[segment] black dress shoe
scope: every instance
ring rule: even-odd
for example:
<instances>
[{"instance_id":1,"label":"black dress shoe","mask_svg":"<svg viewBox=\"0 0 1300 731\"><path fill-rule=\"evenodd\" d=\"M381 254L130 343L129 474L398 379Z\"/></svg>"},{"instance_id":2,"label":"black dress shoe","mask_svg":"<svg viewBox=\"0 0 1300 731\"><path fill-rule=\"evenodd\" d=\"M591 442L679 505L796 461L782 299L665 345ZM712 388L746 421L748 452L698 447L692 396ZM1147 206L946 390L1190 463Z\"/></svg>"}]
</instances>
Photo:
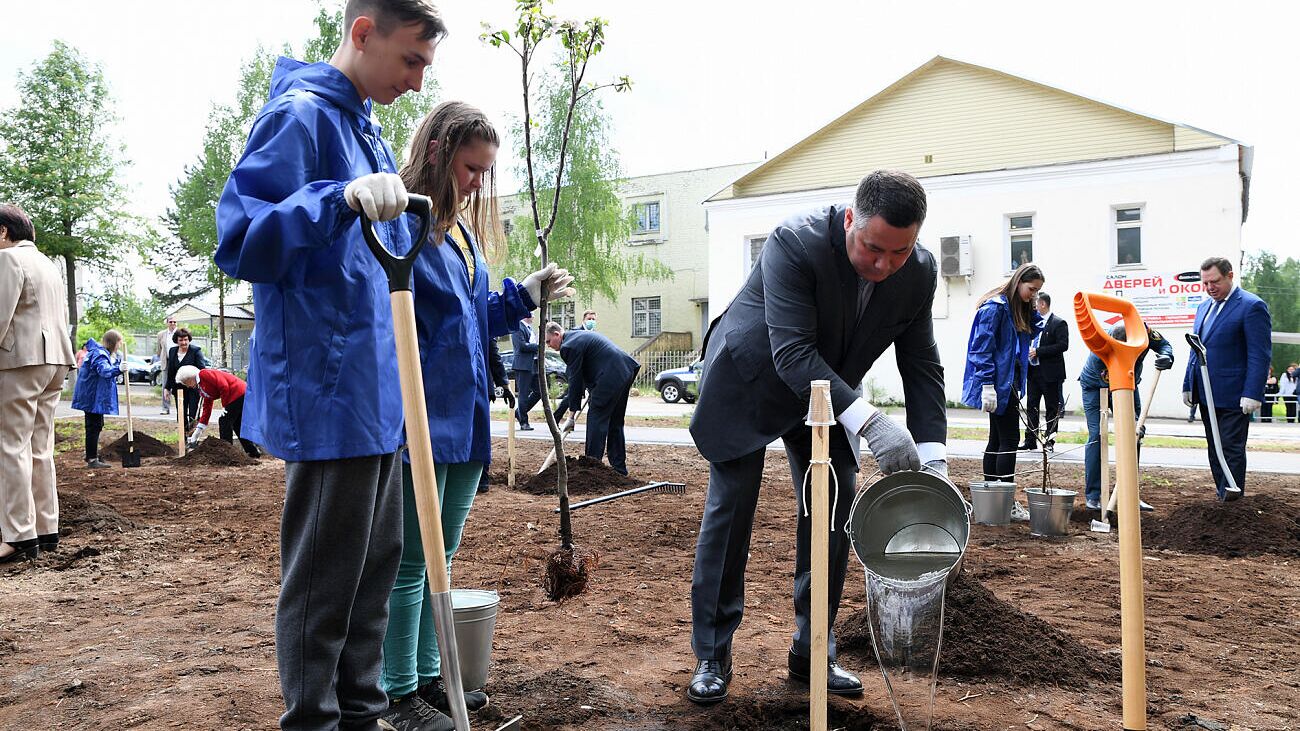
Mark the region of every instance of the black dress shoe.
<instances>
[{"instance_id":1,"label":"black dress shoe","mask_svg":"<svg viewBox=\"0 0 1300 731\"><path fill-rule=\"evenodd\" d=\"M706 705L720 702L727 697L729 684L732 678L732 662L730 656L722 659L707 659L699 661L686 692L688 699L698 704Z\"/></svg>"},{"instance_id":2,"label":"black dress shoe","mask_svg":"<svg viewBox=\"0 0 1300 731\"><path fill-rule=\"evenodd\" d=\"M531 431L535 429L532 426L528 424L524 424L519 427L519 431Z\"/></svg>"},{"instance_id":3,"label":"black dress shoe","mask_svg":"<svg viewBox=\"0 0 1300 731\"><path fill-rule=\"evenodd\" d=\"M37 536L38 545L41 551L49 552L53 552L57 550L59 539L59 533L55 532L50 534L41 534Z\"/></svg>"},{"instance_id":4,"label":"black dress shoe","mask_svg":"<svg viewBox=\"0 0 1300 731\"><path fill-rule=\"evenodd\" d=\"M6 542L10 547L14 549L14 552L0 558L0 564L9 563L19 561L33 560L39 556L40 549L38 539L29 539L21 541Z\"/></svg>"},{"instance_id":5,"label":"black dress shoe","mask_svg":"<svg viewBox=\"0 0 1300 731\"><path fill-rule=\"evenodd\" d=\"M827 685L827 692L838 695L859 695L863 693L863 685L857 676L844 669L836 661L832 660L828 662ZM807 683L810 676L809 659L796 654L792 649L788 655L788 667L791 678Z\"/></svg>"}]
</instances>

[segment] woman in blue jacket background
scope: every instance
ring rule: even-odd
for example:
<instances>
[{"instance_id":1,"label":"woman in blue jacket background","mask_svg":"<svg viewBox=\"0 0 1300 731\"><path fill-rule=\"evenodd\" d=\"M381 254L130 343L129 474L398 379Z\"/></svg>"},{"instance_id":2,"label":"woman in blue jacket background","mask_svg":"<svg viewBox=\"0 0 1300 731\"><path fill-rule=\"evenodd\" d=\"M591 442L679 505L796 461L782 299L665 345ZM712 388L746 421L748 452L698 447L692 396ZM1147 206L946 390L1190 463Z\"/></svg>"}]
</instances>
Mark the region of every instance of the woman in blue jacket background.
<instances>
[{"instance_id":1,"label":"woman in blue jacket background","mask_svg":"<svg viewBox=\"0 0 1300 731\"><path fill-rule=\"evenodd\" d=\"M78 371L72 404L72 408L84 411L85 431L85 455L87 466L91 468L106 468L110 466L98 458L98 442L104 421L103 415L118 413L117 378L128 369L124 355L117 352L123 338L118 331L111 329L104 333L102 345L92 338L85 343L86 355Z\"/></svg>"},{"instance_id":2,"label":"woman in blue jacket background","mask_svg":"<svg viewBox=\"0 0 1300 731\"><path fill-rule=\"evenodd\" d=\"M1044 283L1043 273L1037 265L1030 263L1019 266L1007 281L984 295L977 310L970 333L963 385L963 404L989 412L990 433L983 459L984 479L990 481L1014 482L1017 446L1019 439L1019 397L1024 393L1032 335L1041 316L1033 306L1035 296ZM1014 512L1012 517L1027 518L1022 509Z\"/></svg>"},{"instance_id":3,"label":"woman in blue jacket background","mask_svg":"<svg viewBox=\"0 0 1300 731\"><path fill-rule=\"evenodd\" d=\"M497 247L504 243L496 201L493 167L500 137L481 111L461 101L440 103L422 122L412 139L407 161L400 173L408 190L432 198L434 221L432 231L414 266L414 298L421 365L436 472L446 556L449 569L491 450L489 399L493 388L489 367L489 339L504 335L535 308L544 282L561 297L572 293L565 288L572 278L552 265L519 283L504 277L499 293L488 289L489 271L482 244ZM389 623L384 642L383 685L392 702L414 693L446 714L449 710L443 687L409 462L403 465L403 551L397 580L389 600ZM466 692L467 706L473 711L487 702L485 693Z\"/></svg>"}]
</instances>

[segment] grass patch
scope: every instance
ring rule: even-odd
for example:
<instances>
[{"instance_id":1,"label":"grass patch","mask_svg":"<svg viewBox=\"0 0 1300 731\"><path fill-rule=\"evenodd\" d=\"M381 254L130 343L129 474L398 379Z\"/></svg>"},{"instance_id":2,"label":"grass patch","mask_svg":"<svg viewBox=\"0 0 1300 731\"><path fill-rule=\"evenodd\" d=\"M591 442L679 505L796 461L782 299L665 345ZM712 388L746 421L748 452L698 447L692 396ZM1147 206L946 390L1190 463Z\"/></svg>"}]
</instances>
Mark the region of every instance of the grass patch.
<instances>
[{"instance_id":1,"label":"grass patch","mask_svg":"<svg viewBox=\"0 0 1300 731\"><path fill-rule=\"evenodd\" d=\"M1153 435L1148 434L1143 440L1143 446L1161 448L1207 449L1207 443L1203 437L1188 437ZM1297 448L1297 444L1293 442L1266 441L1250 440L1247 447L1252 451L1275 452L1294 452ZM988 439L988 430L971 427L949 427L947 434L949 439L974 440L979 441ZM1058 432L1056 439L1057 445L1082 445L1087 443L1087 432ZM1112 435L1110 448L1115 449L1114 436Z\"/></svg>"}]
</instances>

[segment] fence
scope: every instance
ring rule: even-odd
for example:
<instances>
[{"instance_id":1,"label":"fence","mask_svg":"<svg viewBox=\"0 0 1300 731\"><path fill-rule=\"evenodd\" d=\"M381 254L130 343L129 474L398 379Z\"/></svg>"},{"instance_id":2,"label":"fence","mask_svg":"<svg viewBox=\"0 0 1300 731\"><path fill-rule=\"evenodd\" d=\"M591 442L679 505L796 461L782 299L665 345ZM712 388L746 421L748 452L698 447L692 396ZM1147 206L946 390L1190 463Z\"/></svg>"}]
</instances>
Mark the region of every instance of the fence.
<instances>
[{"instance_id":1,"label":"fence","mask_svg":"<svg viewBox=\"0 0 1300 731\"><path fill-rule=\"evenodd\" d=\"M634 384L635 387L644 390L653 390L655 386L655 378L658 373L664 370L688 367L699 358L698 350L686 351L647 351L639 353L635 357L641 365L641 369Z\"/></svg>"}]
</instances>

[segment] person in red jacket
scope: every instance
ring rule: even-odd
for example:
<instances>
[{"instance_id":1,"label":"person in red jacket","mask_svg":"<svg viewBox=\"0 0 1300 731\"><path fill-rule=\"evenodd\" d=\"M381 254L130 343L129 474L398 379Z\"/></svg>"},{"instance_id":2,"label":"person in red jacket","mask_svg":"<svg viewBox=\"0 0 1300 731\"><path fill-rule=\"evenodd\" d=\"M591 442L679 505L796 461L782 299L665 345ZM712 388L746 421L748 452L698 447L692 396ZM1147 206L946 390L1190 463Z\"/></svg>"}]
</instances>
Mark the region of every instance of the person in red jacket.
<instances>
[{"instance_id":1,"label":"person in red jacket","mask_svg":"<svg viewBox=\"0 0 1300 731\"><path fill-rule=\"evenodd\" d=\"M222 438L231 441L225 432L224 425L228 425L235 436L242 434L242 415L243 401L247 386L243 380L230 373L214 369L200 369L187 365L179 368L175 380L184 387L198 390L201 401L200 414L193 432L188 441L193 445L200 441L209 421L214 401L220 399L225 411ZM257 445L241 436L240 443L247 454L254 458L260 457L261 453Z\"/></svg>"}]
</instances>

